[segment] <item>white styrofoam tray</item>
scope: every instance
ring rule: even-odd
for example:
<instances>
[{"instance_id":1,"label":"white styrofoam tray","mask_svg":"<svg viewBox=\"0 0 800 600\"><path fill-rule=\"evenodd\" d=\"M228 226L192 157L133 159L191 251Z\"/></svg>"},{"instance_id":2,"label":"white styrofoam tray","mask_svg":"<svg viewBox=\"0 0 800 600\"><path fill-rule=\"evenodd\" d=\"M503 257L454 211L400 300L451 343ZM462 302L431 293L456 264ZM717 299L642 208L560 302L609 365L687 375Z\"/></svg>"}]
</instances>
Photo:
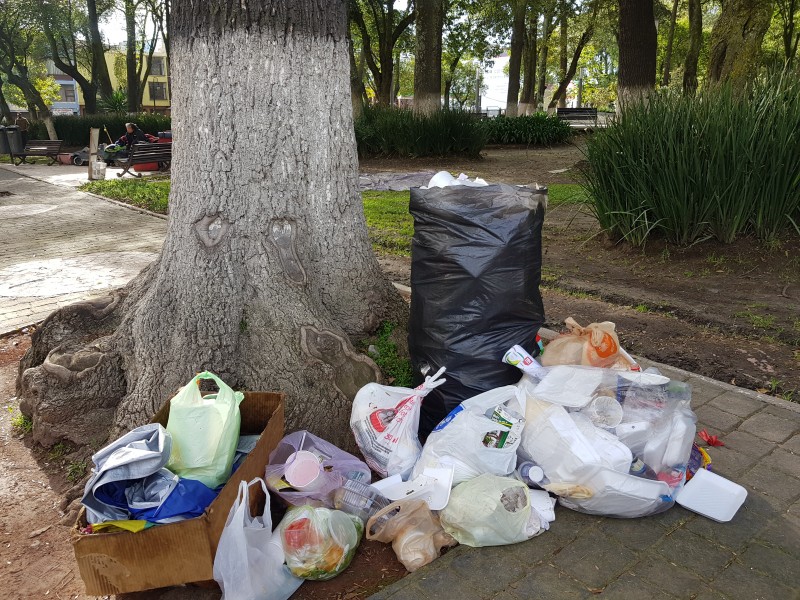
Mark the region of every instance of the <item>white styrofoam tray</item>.
<instances>
[{"instance_id":1,"label":"white styrofoam tray","mask_svg":"<svg viewBox=\"0 0 800 600\"><path fill-rule=\"evenodd\" d=\"M744 487L705 469L699 469L691 479L678 494L676 502L685 508L719 522L727 522L731 520L744 502L748 494Z\"/></svg>"}]
</instances>

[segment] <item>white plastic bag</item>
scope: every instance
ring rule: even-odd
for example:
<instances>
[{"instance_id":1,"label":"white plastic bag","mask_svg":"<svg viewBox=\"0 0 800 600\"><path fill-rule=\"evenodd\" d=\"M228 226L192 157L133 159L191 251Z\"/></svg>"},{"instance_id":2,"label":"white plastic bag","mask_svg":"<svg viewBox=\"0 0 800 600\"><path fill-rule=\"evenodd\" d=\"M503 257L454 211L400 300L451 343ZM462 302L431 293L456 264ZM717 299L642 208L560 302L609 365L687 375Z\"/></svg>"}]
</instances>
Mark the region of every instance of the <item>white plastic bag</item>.
<instances>
[{"instance_id":1,"label":"white plastic bag","mask_svg":"<svg viewBox=\"0 0 800 600\"><path fill-rule=\"evenodd\" d=\"M515 386L505 386L484 393L464 401L455 409L432 431L414 468L412 477L421 476L426 467L454 467L454 485L487 473L504 476L513 472L516 467L516 453L520 443L521 428L524 424L525 404L524 394ZM486 416L486 412L501 405L521 415L522 421L513 427L509 427ZM488 447L483 443L487 437L493 436L499 432L508 434L502 447Z\"/></svg>"},{"instance_id":2,"label":"white plastic bag","mask_svg":"<svg viewBox=\"0 0 800 600\"><path fill-rule=\"evenodd\" d=\"M529 489L525 484L515 479L484 474L455 487L448 504L440 513L440 520L445 531L462 544L475 547L503 545L524 541L544 531L547 527L547 521L543 522L538 512L532 509Z\"/></svg>"},{"instance_id":3,"label":"white plastic bag","mask_svg":"<svg viewBox=\"0 0 800 600\"><path fill-rule=\"evenodd\" d=\"M273 536L270 512L270 498L263 479L257 478L249 483L241 481L236 501L232 507L219 541L213 567L213 575L223 592L222 600L287 600L304 581L292 575L284 562L284 553L278 532ZM266 504L262 516L252 517L249 508L249 487L260 483L266 497Z\"/></svg>"},{"instance_id":4,"label":"white plastic bag","mask_svg":"<svg viewBox=\"0 0 800 600\"><path fill-rule=\"evenodd\" d=\"M428 392L447 381L439 378L445 371L444 367L431 377L426 377L425 382L415 389L385 386L374 383L368 384L359 390L354 400L351 414L350 425L358 446L370 467L384 478L397 474L406 479L413 468L422 450L418 436L421 402Z\"/></svg>"},{"instance_id":5,"label":"white plastic bag","mask_svg":"<svg viewBox=\"0 0 800 600\"><path fill-rule=\"evenodd\" d=\"M244 397L242 393L234 391L215 375L209 372L202 372L195 377L171 399L169 417L166 429L171 434L173 442L171 455L167 468L183 478L198 480L212 490L229 480L239 438L241 417L239 407ZM218 393L202 396L199 387L200 380L214 380L218 387Z\"/></svg>"}]
</instances>

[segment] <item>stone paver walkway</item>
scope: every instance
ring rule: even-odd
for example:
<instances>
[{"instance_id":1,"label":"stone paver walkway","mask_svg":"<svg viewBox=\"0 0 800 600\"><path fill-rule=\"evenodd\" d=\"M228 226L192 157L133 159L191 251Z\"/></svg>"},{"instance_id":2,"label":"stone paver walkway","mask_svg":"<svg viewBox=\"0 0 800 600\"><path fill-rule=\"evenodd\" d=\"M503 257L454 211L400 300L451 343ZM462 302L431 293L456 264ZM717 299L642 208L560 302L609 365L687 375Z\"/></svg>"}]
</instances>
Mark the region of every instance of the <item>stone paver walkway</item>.
<instances>
[{"instance_id":1,"label":"stone paver walkway","mask_svg":"<svg viewBox=\"0 0 800 600\"><path fill-rule=\"evenodd\" d=\"M4 164L0 170L0 298L0 335L40 321L61 306L101 295L109 290L125 284L156 257L162 244L167 221L128 209L66 187L53 185L20 175Z\"/></svg>"},{"instance_id":2,"label":"stone paver walkway","mask_svg":"<svg viewBox=\"0 0 800 600\"><path fill-rule=\"evenodd\" d=\"M479 599L508 600L604 598L610 600L692 599L701 600L777 600L800 599L800 406L660 365L663 374L688 382L693 386L693 406L699 419L698 428L720 436L726 447L709 448L714 471L747 487L748 498L731 523L718 523L677 506L662 515L642 519L618 520L585 515L558 507L550 531L527 542L510 546L474 549L460 545L436 561L371 597L375 600Z\"/></svg>"},{"instance_id":3,"label":"stone paver walkway","mask_svg":"<svg viewBox=\"0 0 800 600\"><path fill-rule=\"evenodd\" d=\"M12 173L29 177L43 182L61 186L76 188L88 181L88 166L79 167L71 165L48 165L41 158L38 162L16 166L8 164L0 164L0 168ZM117 174L122 172L122 168L107 167L105 180L117 180Z\"/></svg>"}]
</instances>

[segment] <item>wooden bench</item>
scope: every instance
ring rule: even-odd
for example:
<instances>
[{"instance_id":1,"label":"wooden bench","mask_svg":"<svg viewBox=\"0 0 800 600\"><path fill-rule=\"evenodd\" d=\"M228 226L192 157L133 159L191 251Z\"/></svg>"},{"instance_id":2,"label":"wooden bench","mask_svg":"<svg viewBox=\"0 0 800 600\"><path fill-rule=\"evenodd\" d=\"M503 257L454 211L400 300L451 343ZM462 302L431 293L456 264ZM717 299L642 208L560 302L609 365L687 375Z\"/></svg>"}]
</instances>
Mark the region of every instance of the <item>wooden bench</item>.
<instances>
[{"instance_id":1,"label":"wooden bench","mask_svg":"<svg viewBox=\"0 0 800 600\"><path fill-rule=\"evenodd\" d=\"M17 166L27 162L27 157L32 156L40 156L50 158L49 166L58 162L58 155L62 149L63 140L28 140L22 153L11 153L11 159L13 164Z\"/></svg>"},{"instance_id":2,"label":"wooden bench","mask_svg":"<svg viewBox=\"0 0 800 600\"><path fill-rule=\"evenodd\" d=\"M171 155L172 143L139 143L131 146L131 149L127 158L115 158L114 161L120 164L124 167L122 173L117 173L117 177L121 177L127 173L141 178L141 173L130 173L130 168L136 165L152 163L158 163L160 167L168 169L171 162Z\"/></svg>"},{"instance_id":3,"label":"wooden bench","mask_svg":"<svg viewBox=\"0 0 800 600\"><path fill-rule=\"evenodd\" d=\"M567 121L592 121L596 126L598 118L598 112L597 108L590 108L586 107L584 108L557 108L557 114L558 118Z\"/></svg>"}]
</instances>

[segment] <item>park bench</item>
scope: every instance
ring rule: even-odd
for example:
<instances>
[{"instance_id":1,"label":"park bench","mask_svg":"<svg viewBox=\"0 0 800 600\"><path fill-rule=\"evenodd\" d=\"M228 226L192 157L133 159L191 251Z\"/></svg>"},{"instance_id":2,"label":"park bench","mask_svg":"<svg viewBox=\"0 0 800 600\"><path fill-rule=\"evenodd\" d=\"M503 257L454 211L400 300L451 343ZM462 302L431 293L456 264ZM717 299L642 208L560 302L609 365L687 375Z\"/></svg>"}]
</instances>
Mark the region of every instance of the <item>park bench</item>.
<instances>
[{"instance_id":1,"label":"park bench","mask_svg":"<svg viewBox=\"0 0 800 600\"><path fill-rule=\"evenodd\" d=\"M596 126L598 118L598 112L597 108L592 108L586 107L584 108L557 108L557 114L558 118L567 121L592 121Z\"/></svg>"},{"instance_id":2,"label":"park bench","mask_svg":"<svg viewBox=\"0 0 800 600\"><path fill-rule=\"evenodd\" d=\"M132 145L127 158L116 158L115 161L124 167L122 172L117 174L118 178L128 173L140 178L142 173L130 173L130 168L136 165L155 163L164 168L168 168L171 161L171 155L172 143L140 143Z\"/></svg>"},{"instance_id":3,"label":"park bench","mask_svg":"<svg viewBox=\"0 0 800 600\"><path fill-rule=\"evenodd\" d=\"M58 154L60 153L63 142L62 140L28 140L22 153L11 153L11 158L13 165L18 166L27 162L27 157L34 156L40 156L50 158L49 166L58 162Z\"/></svg>"}]
</instances>

